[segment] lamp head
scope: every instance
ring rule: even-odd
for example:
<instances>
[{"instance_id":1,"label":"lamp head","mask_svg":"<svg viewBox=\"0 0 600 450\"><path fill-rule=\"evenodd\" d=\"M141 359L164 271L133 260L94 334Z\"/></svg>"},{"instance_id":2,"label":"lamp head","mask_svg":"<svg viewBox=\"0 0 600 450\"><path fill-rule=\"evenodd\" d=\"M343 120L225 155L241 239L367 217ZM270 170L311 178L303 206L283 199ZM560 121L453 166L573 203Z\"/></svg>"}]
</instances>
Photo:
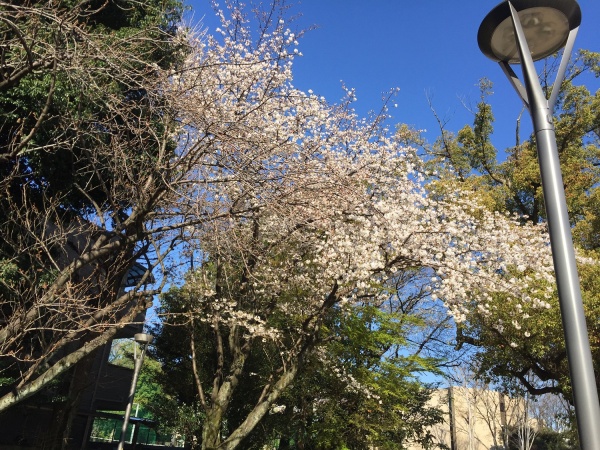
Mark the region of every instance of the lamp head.
<instances>
[{"instance_id":1,"label":"lamp head","mask_svg":"<svg viewBox=\"0 0 600 450\"><path fill-rule=\"evenodd\" d=\"M579 26L581 21L581 11L578 4L575 0L510 0L510 3L517 12L530 50L534 61L544 58L554 53L564 46L571 31ZM482 52L494 61L502 61L512 64L517 64L521 61L508 1L504 1L495 7L485 18L481 24L478 33L478 43Z\"/></svg>"},{"instance_id":2,"label":"lamp head","mask_svg":"<svg viewBox=\"0 0 600 450\"><path fill-rule=\"evenodd\" d=\"M151 344L153 340L153 336L149 334L143 333L138 333L134 335L134 340L139 344L143 345L147 345Z\"/></svg>"}]
</instances>

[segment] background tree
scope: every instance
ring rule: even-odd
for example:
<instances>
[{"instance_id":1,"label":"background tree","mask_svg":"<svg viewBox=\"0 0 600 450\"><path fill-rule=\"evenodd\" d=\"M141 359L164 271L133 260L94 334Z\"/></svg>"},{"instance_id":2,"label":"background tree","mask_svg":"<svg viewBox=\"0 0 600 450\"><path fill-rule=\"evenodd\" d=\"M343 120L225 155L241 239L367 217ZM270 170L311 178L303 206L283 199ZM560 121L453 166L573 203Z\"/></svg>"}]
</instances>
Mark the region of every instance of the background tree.
<instances>
[{"instance_id":1,"label":"background tree","mask_svg":"<svg viewBox=\"0 0 600 450\"><path fill-rule=\"evenodd\" d=\"M180 61L187 43L175 34L183 6L177 1L137 1L57 1L4 1L0 7L0 39L3 43L0 64L0 182L0 365L3 381L0 391L0 411L33 394L94 349L108 341L123 324L129 322L148 306L148 298L156 289L146 288L152 279L151 271L168 248L168 236L158 244L162 234L147 225L167 193L167 181L172 181L175 119L162 90L170 70ZM125 278L137 261L144 262L134 281Z\"/></svg>"},{"instance_id":2,"label":"background tree","mask_svg":"<svg viewBox=\"0 0 600 450\"><path fill-rule=\"evenodd\" d=\"M441 136L431 145L426 144L417 133L405 126L398 129L398 133L409 141L422 145L428 157L425 167L442 193L451 191L457 186L469 190L492 211L513 214L522 222L545 223L545 213L534 137L520 142L520 117L517 123L516 143L503 154L492 144L494 118L489 100L492 90L490 81L481 80L481 98L474 109L474 125L464 127L455 135L445 129L445 123L439 119ZM558 147L575 243L579 252L579 268L585 312L587 317L594 362L599 362L596 318L598 307L598 265L584 263L598 257L597 237L599 233L597 214L599 167L598 127L600 119L600 92L590 93L586 87L574 84L582 78L593 84L599 73L599 54L581 50L572 62L559 96L555 123ZM502 297L494 298L491 315L481 314L475 310L457 329L457 342L459 347L466 344L475 350L483 375L492 379L512 380L525 386L531 394L540 394L550 392L565 394L569 398L570 389L562 326L556 293L548 291L546 295L549 307L533 320L525 302L519 303L519 312ZM553 80L554 60L549 60L541 78L546 87ZM537 286L545 289L551 287L542 283Z\"/></svg>"}]
</instances>

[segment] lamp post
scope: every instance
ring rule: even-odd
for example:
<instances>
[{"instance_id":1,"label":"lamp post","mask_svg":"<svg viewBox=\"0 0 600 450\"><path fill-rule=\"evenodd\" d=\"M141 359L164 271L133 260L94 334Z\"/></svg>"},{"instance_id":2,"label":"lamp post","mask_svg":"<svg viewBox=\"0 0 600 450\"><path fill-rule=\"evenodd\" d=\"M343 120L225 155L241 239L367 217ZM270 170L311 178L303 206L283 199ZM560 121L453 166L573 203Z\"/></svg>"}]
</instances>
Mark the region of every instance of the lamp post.
<instances>
[{"instance_id":1,"label":"lamp post","mask_svg":"<svg viewBox=\"0 0 600 450\"><path fill-rule=\"evenodd\" d=\"M600 410L584 313L579 282L553 123L553 112L581 20L581 12L576 0L510 0L497 5L484 19L478 31L478 43L482 52L492 60L497 61L529 111L532 118L536 141L552 251L572 386L581 446L582 450L600 450ZM565 47L549 101L545 97L533 62L546 57ZM523 86L509 64L521 64L524 78Z\"/></svg>"},{"instance_id":2,"label":"lamp post","mask_svg":"<svg viewBox=\"0 0 600 450\"><path fill-rule=\"evenodd\" d=\"M139 344L141 349L140 354L134 357L134 371L127 404L124 417L119 444L117 448L119 450L123 450L127 428L129 421L134 398L138 379L147 347L153 340L153 336L145 333L139 333L134 335L134 340Z\"/></svg>"}]
</instances>

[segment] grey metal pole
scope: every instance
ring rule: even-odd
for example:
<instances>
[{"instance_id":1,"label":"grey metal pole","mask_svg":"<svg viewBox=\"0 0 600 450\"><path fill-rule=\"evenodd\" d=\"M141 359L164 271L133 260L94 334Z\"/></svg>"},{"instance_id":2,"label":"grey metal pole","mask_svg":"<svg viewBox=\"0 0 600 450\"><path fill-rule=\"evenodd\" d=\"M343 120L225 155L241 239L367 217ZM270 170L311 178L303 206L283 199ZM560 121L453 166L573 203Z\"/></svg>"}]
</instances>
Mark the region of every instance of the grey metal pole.
<instances>
[{"instance_id":1,"label":"grey metal pole","mask_svg":"<svg viewBox=\"0 0 600 450\"><path fill-rule=\"evenodd\" d=\"M570 225L554 130L552 112L554 104L547 101L542 90L517 13L511 4L511 13L521 57L528 104L535 132L551 245L569 364L581 449L586 450L600 450L600 407L594 373L591 352L583 307ZM558 77L553 88L559 90L564 73ZM566 49L563 58L568 58L570 51Z\"/></svg>"},{"instance_id":2,"label":"grey metal pole","mask_svg":"<svg viewBox=\"0 0 600 450\"><path fill-rule=\"evenodd\" d=\"M131 385L129 394L128 401L125 412L124 419L121 432L119 444L117 448L119 450L123 450L125 441L125 437L129 421L138 380L140 371L142 366L147 346L147 344L141 344L141 351L139 357L134 359L134 372Z\"/></svg>"},{"instance_id":3,"label":"grey metal pole","mask_svg":"<svg viewBox=\"0 0 600 450\"><path fill-rule=\"evenodd\" d=\"M577 421L581 445L581 449L600 450L600 411L587 328L585 319L566 203L556 144L554 129L540 128L544 120L540 118L543 112L539 110L534 123L546 210L561 312Z\"/></svg>"}]
</instances>

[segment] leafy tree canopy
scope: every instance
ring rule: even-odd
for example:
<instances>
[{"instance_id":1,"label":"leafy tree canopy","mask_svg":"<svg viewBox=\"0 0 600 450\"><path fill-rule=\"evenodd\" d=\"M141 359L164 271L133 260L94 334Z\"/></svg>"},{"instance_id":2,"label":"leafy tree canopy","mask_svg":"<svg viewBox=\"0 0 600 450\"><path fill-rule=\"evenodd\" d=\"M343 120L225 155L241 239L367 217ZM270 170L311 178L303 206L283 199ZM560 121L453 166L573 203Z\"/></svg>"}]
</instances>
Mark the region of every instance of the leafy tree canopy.
<instances>
[{"instance_id":1,"label":"leafy tree canopy","mask_svg":"<svg viewBox=\"0 0 600 450\"><path fill-rule=\"evenodd\" d=\"M481 97L474 111L474 121L455 134L448 131L440 120L440 137L430 146L411 127L399 126L397 133L409 142L421 146L428 156L423 169L429 173L439 195L447 195L458 186L471 191L473 196L494 212L513 215L523 222L545 224L545 212L534 136L522 142L519 137L520 117L518 122L515 145L503 151L492 144L494 118L490 100L493 87L487 79L480 82ZM583 50L572 61L559 95L555 116L556 138L574 239L579 252L579 270L583 297L594 361L600 365L599 332L596 319L599 305L598 265L600 226L598 203L600 192L600 90L593 93L585 86L576 84L584 76L593 81L600 75L600 54ZM570 395L568 371L559 307L553 285L535 280L526 271L512 273L515 278L530 280L532 291L546 291L547 307L534 316L529 309L528 300L513 301L504 296L490 298L491 309L483 314L475 310L457 329L458 346L469 344L475 349L483 375L501 381L522 384L533 393L555 392ZM546 84L553 81L554 60L548 60L541 78L547 96L551 88ZM527 374L534 373L534 382Z\"/></svg>"}]
</instances>

